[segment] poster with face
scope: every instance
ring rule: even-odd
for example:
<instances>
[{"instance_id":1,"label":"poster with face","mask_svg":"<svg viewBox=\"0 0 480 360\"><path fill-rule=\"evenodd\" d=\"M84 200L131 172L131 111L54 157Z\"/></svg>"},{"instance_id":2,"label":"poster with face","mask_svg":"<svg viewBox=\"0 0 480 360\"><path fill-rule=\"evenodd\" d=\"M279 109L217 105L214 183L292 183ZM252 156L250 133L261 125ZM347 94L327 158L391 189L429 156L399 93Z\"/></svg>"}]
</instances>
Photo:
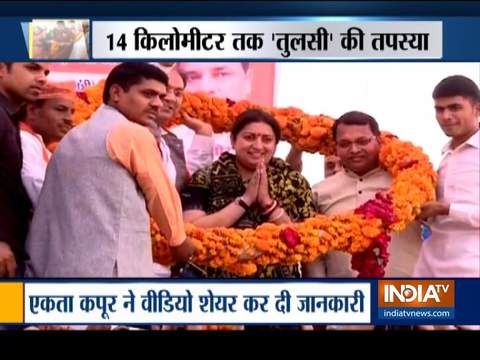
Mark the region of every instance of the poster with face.
<instances>
[{"instance_id":1,"label":"poster with face","mask_svg":"<svg viewBox=\"0 0 480 360\"><path fill-rule=\"evenodd\" d=\"M233 101L249 100L257 104L273 106L273 91L275 67L274 63L225 62L183 62L176 65L177 70L182 74L186 80L186 90L190 92L203 92L215 97L226 98ZM214 134L214 161L225 151L232 151L230 133ZM185 147L188 148L192 141L194 132L184 126L180 126L172 131L184 140Z\"/></svg>"}]
</instances>

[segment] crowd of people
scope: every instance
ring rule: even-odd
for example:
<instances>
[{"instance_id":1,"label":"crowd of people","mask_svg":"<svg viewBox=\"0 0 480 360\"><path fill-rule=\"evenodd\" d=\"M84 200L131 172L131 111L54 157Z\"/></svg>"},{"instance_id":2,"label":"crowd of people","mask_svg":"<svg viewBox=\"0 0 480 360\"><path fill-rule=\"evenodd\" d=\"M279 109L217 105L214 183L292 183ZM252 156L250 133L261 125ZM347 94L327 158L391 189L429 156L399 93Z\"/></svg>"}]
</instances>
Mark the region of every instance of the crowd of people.
<instances>
[{"instance_id":1,"label":"crowd of people","mask_svg":"<svg viewBox=\"0 0 480 360\"><path fill-rule=\"evenodd\" d=\"M58 20L53 28L41 23L34 23L33 29L32 48L31 58L37 59L65 60L70 59L88 59L89 39L89 25L88 21L83 22L75 20L70 20L66 22L62 20Z\"/></svg>"},{"instance_id":2,"label":"crowd of people","mask_svg":"<svg viewBox=\"0 0 480 360\"><path fill-rule=\"evenodd\" d=\"M195 248L185 232L184 222L203 228L221 227L254 228L265 222L283 224L302 221L318 213L332 215L352 210L391 186L393 178L379 166L380 126L371 115L357 111L347 111L336 120L333 129L337 156L326 157L325 179L312 187L302 175L301 152L293 148L285 160L273 156L281 137L281 129L275 117L261 110L248 110L239 115L228 135L229 143L219 155L215 153L216 138L209 124L183 113L184 126L194 135L187 141L164 125L179 114L185 89L196 89L204 78L229 72L220 65L211 65L203 74L191 64L120 63L107 75L103 96L103 104L85 124L71 128L75 93L73 84L48 82L48 63L0 63L0 277L177 277L228 278L236 276L222 269L200 266L191 260ZM386 277L473 277L480 278L480 135L479 130L480 90L473 80L454 74L441 80L433 90L433 105L438 124L451 141L441 151L445 154L438 170L437 199L423 205L421 215L401 233L393 234ZM349 254L331 251L327 255L305 264L264 266L252 278L297 278L354 277ZM150 233L150 216L156 221L167 240L176 262L172 268L153 263ZM238 72L221 76L248 76L249 67L235 62ZM432 229L429 238L422 241L421 224ZM48 144L61 140L53 155L48 151Z\"/></svg>"}]
</instances>

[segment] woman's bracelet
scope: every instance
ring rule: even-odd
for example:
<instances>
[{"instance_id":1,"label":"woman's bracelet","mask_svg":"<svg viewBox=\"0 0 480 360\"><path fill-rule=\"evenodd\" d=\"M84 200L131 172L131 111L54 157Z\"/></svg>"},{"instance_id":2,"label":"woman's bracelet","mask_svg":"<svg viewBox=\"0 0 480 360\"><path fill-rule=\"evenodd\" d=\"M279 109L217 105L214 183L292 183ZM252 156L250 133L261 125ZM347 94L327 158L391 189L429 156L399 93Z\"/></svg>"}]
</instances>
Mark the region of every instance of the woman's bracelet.
<instances>
[{"instance_id":1,"label":"woman's bracelet","mask_svg":"<svg viewBox=\"0 0 480 360\"><path fill-rule=\"evenodd\" d=\"M236 204L243 208L246 212L247 211L250 209L250 206L244 201L243 196L236 199Z\"/></svg>"},{"instance_id":2,"label":"woman's bracelet","mask_svg":"<svg viewBox=\"0 0 480 360\"><path fill-rule=\"evenodd\" d=\"M270 222L274 222L278 220L283 216L285 212L283 208L279 208L280 210L277 215L273 218L269 219ZM270 214L273 215L273 214L274 213Z\"/></svg>"},{"instance_id":3,"label":"woman's bracelet","mask_svg":"<svg viewBox=\"0 0 480 360\"><path fill-rule=\"evenodd\" d=\"M278 205L278 202L275 200L273 200L271 204L262 212L262 215L269 217L273 212Z\"/></svg>"}]
</instances>

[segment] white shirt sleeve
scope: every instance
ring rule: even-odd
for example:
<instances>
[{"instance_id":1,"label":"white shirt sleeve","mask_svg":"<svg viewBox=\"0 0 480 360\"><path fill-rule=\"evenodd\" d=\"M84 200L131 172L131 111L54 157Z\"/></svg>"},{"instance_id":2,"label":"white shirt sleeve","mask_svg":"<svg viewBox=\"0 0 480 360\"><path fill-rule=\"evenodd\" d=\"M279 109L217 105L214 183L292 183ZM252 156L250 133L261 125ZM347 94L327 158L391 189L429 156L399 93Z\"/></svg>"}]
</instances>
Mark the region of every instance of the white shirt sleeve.
<instances>
[{"instance_id":1,"label":"white shirt sleeve","mask_svg":"<svg viewBox=\"0 0 480 360\"><path fill-rule=\"evenodd\" d=\"M213 161L213 137L209 136L195 134L192 143L190 147L187 151L186 162L187 169L190 175L194 173L198 170L205 167L209 166Z\"/></svg>"},{"instance_id":2,"label":"white shirt sleeve","mask_svg":"<svg viewBox=\"0 0 480 360\"><path fill-rule=\"evenodd\" d=\"M326 214L325 213L330 195L324 188L325 188L325 182L323 181L316 184L312 187L313 200L316 211L322 214Z\"/></svg>"},{"instance_id":3,"label":"white shirt sleeve","mask_svg":"<svg viewBox=\"0 0 480 360\"><path fill-rule=\"evenodd\" d=\"M170 154L170 150L168 146L162 136L159 136L158 138L160 146L164 168L165 171L172 184L175 185L176 179L176 169Z\"/></svg>"},{"instance_id":4,"label":"white shirt sleeve","mask_svg":"<svg viewBox=\"0 0 480 360\"><path fill-rule=\"evenodd\" d=\"M21 131L21 143L23 155L23 160L21 174L23 183L34 207L36 206L44 181L47 164L43 156L43 143L33 135L25 131Z\"/></svg>"},{"instance_id":5,"label":"white shirt sleeve","mask_svg":"<svg viewBox=\"0 0 480 360\"><path fill-rule=\"evenodd\" d=\"M480 228L480 206L477 204L467 204L451 203L450 205L449 216L472 226L475 228Z\"/></svg>"}]
</instances>

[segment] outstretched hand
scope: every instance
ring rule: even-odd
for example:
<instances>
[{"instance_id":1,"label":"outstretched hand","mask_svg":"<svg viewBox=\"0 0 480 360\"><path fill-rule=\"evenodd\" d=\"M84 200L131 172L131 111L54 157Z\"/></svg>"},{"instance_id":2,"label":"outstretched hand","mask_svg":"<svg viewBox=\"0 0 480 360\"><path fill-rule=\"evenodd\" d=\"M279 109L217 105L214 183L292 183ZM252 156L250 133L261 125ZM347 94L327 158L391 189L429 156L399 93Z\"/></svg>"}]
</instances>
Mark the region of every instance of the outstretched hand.
<instances>
[{"instance_id":1,"label":"outstretched hand","mask_svg":"<svg viewBox=\"0 0 480 360\"><path fill-rule=\"evenodd\" d=\"M213 129L211 125L189 115L184 111L182 111L181 114L182 117L186 126L193 130L196 134L200 135L209 136L213 135Z\"/></svg>"},{"instance_id":2,"label":"outstretched hand","mask_svg":"<svg viewBox=\"0 0 480 360\"><path fill-rule=\"evenodd\" d=\"M0 278L9 277L15 277L17 265L15 259L14 255L9 245L5 242L0 241Z\"/></svg>"},{"instance_id":3,"label":"outstretched hand","mask_svg":"<svg viewBox=\"0 0 480 360\"><path fill-rule=\"evenodd\" d=\"M423 220L440 215L449 215L450 205L442 202L436 201L432 201L424 204L421 208L421 213L416 217Z\"/></svg>"}]
</instances>

